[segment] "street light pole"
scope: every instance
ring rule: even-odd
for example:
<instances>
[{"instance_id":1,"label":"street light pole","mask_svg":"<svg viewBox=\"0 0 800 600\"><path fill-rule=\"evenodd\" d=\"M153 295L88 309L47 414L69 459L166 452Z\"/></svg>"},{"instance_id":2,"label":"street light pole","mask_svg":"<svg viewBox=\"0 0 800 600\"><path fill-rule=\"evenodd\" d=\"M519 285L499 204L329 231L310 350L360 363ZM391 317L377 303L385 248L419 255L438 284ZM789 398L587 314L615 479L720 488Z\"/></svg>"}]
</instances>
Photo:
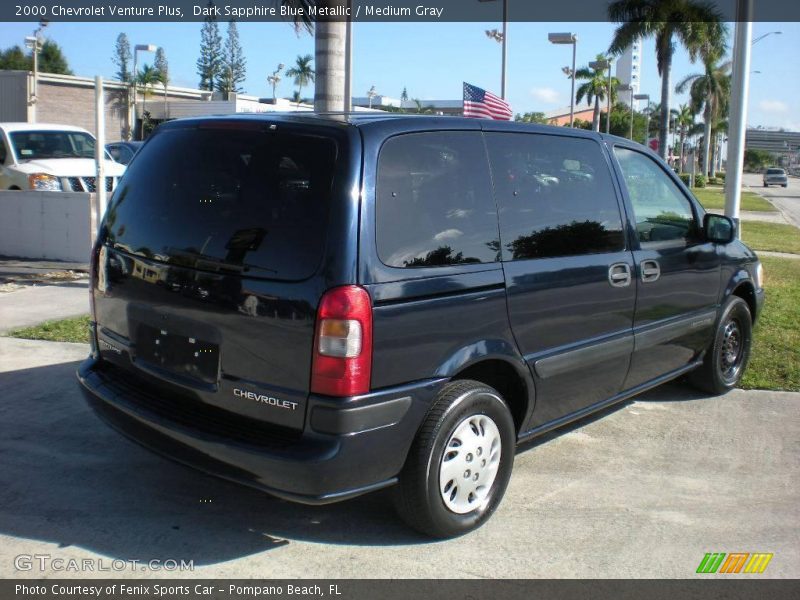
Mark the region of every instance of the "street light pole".
<instances>
[{"instance_id":1,"label":"street light pole","mask_svg":"<svg viewBox=\"0 0 800 600\"><path fill-rule=\"evenodd\" d=\"M606 131L606 134L610 134L610 117L612 101L612 60L608 58L608 78L607 101Z\"/></svg>"},{"instance_id":2,"label":"street light pole","mask_svg":"<svg viewBox=\"0 0 800 600\"><path fill-rule=\"evenodd\" d=\"M501 98L505 100L506 96L507 62L507 37L508 15L508 0L502 0L502 27L501 31L494 29L485 31L487 37L501 43ZM480 2L495 2L498 0L477 0Z\"/></svg>"},{"instance_id":3,"label":"street light pole","mask_svg":"<svg viewBox=\"0 0 800 600\"><path fill-rule=\"evenodd\" d=\"M772 31L761 35L756 38L751 42L751 46L771 35L781 35L783 31Z\"/></svg>"},{"instance_id":4,"label":"street light pole","mask_svg":"<svg viewBox=\"0 0 800 600\"><path fill-rule=\"evenodd\" d=\"M570 127L574 127L575 82L576 58L577 35L573 33L548 33L548 40L554 44L572 44L573 48L572 57L572 67L570 75L571 79L570 119Z\"/></svg>"},{"instance_id":5,"label":"street light pole","mask_svg":"<svg viewBox=\"0 0 800 600\"><path fill-rule=\"evenodd\" d=\"M647 94L637 94L633 96L633 99L638 100L645 100L647 104L646 105L646 125L644 139L644 143L646 147L648 145L649 137L650 111L650 96Z\"/></svg>"},{"instance_id":6,"label":"street light pole","mask_svg":"<svg viewBox=\"0 0 800 600\"><path fill-rule=\"evenodd\" d=\"M752 28L753 5L751 0L738 0L733 58L733 66L731 92L728 163L729 167L725 182L725 215L735 220L738 226L740 208L742 177L745 143L746 122L751 64Z\"/></svg>"},{"instance_id":7,"label":"street light pole","mask_svg":"<svg viewBox=\"0 0 800 600\"><path fill-rule=\"evenodd\" d=\"M37 29L33 32L33 36L25 37L25 45L32 50L33 66L33 80L29 100L29 104L31 108L30 113L31 122L36 122L36 105L38 101L38 54L42 47L40 36L41 32L49 25L49 20L42 19Z\"/></svg>"},{"instance_id":8,"label":"street light pole","mask_svg":"<svg viewBox=\"0 0 800 600\"><path fill-rule=\"evenodd\" d=\"M137 118L136 108L137 100L137 84L136 80L138 75L137 68L138 51L156 52L157 48L154 44L137 44L134 48L134 68L132 76L133 92L133 108L134 140L136 137L135 133L139 130L136 126Z\"/></svg>"}]
</instances>

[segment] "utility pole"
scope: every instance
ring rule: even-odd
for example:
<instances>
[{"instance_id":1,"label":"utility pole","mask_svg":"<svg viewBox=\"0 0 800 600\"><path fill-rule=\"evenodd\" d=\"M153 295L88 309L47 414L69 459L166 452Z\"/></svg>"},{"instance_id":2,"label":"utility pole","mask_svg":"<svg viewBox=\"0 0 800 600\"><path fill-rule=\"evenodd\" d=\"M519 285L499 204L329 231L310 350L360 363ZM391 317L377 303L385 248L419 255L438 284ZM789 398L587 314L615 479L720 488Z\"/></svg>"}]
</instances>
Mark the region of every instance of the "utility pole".
<instances>
[{"instance_id":1,"label":"utility pole","mask_svg":"<svg viewBox=\"0 0 800 600\"><path fill-rule=\"evenodd\" d=\"M737 225L737 232L741 234L739 223L742 180L750 74L753 5L751 0L738 0L737 9L737 19L733 52L733 65L729 123L728 166L725 182L725 215L733 219Z\"/></svg>"}]
</instances>

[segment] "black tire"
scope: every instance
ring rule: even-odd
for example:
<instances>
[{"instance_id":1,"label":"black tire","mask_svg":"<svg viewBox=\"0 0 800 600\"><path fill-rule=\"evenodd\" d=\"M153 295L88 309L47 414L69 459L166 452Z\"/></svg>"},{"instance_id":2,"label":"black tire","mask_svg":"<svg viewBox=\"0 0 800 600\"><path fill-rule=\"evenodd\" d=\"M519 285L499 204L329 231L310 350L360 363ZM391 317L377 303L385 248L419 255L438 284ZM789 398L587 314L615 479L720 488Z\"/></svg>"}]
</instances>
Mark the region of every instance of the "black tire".
<instances>
[{"instance_id":1,"label":"black tire","mask_svg":"<svg viewBox=\"0 0 800 600\"><path fill-rule=\"evenodd\" d=\"M515 426L508 407L498 392L489 386L469 379L448 383L434 401L417 433L396 487L394 497L396 509L401 518L414 529L431 537L446 538L464 534L481 526L491 515L502 500L512 471L516 439ZM474 494L468 494L465 509L470 511L459 513L448 508L440 488L440 469L444 463L446 446L459 426L487 416L498 429L500 445L499 466L491 484L480 488L484 497L476 502L474 510L468 506ZM465 443L463 456L457 456L458 460L474 460L475 470L473 474L476 479L483 475L479 468L492 469L485 466L491 452L480 449L481 454L466 453L470 445ZM454 455L460 452L452 445L447 455ZM467 480L463 488L474 485ZM484 456L479 465L477 456ZM470 471L464 471L465 478Z\"/></svg>"},{"instance_id":2,"label":"black tire","mask_svg":"<svg viewBox=\"0 0 800 600\"><path fill-rule=\"evenodd\" d=\"M739 296L730 296L723 306L720 317L717 322L714 339L708 349L702 366L690 374L690 381L701 390L713 395L723 394L735 388L739 383L747 366L750 354L752 341L752 317L748 304Z\"/></svg>"},{"instance_id":3,"label":"black tire","mask_svg":"<svg viewBox=\"0 0 800 600\"><path fill-rule=\"evenodd\" d=\"M766 188L769 187L767 183L764 183L763 186L764 187Z\"/></svg>"},{"instance_id":4,"label":"black tire","mask_svg":"<svg viewBox=\"0 0 800 600\"><path fill-rule=\"evenodd\" d=\"M788 186L788 184L782 184L783 189L784 188L787 188Z\"/></svg>"}]
</instances>

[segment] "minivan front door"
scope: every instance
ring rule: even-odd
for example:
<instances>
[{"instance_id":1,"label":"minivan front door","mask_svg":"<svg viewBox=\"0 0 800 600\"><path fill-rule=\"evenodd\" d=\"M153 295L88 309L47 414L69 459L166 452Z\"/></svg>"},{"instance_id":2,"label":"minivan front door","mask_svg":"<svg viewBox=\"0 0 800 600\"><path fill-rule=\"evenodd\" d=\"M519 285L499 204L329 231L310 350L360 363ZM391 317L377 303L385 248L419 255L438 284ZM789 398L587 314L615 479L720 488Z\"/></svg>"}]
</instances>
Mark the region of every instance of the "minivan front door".
<instances>
[{"instance_id":1,"label":"minivan front door","mask_svg":"<svg viewBox=\"0 0 800 600\"><path fill-rule=\"evenodd\" d=\"M492 132L485 134L490 159L500 220L501 251L506 279L508 311L514 337L533 374L536 388L536 405L527 429L534 429L612 397L621 392L633 347L632 327L635 298L632 252L627 248L621 211L608 160L602 146L594 139L565 135Z\"/></svg>"},{"instance_id":2,"label":"minivan front door","mask_svg":"<svg viewBox=\"0 0 800 600\"><path fill-rule=\"evenodd\" d=\"M692 203L657 160L638 150L617 146L614 150L626 187L631 218L635 225L638 247L634 246L637 298L634 327L635 345L630 371L624 387L630 389L685 367L695 361L710 342L716 315L720 282L720 261L714 244L704 240L699 216Z\"/></svg>"}]
</instances>

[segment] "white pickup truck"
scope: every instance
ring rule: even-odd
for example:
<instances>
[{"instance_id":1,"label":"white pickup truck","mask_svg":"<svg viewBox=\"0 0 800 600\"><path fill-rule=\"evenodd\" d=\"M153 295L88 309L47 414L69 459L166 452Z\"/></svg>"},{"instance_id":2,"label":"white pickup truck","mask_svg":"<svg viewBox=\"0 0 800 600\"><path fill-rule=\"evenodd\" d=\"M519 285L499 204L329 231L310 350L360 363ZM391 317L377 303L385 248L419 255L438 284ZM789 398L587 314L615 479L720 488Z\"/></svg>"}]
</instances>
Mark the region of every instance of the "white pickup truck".
<instances>
[{"instance_id":1,"label":"white pickup truck","mask_svg":"<svg viewBox=\"0 0 800 600\"><path fill-rule=\"evenodd\" d=\"M0 123L0 190L78 191L83 192L94 192L96 188L95 139L90 133L82 128L64 125L33 123ZM115 162L106 154L105 167L106 189L112 191L125 170L125 166Z\"/></svg>"}]
</instances>

